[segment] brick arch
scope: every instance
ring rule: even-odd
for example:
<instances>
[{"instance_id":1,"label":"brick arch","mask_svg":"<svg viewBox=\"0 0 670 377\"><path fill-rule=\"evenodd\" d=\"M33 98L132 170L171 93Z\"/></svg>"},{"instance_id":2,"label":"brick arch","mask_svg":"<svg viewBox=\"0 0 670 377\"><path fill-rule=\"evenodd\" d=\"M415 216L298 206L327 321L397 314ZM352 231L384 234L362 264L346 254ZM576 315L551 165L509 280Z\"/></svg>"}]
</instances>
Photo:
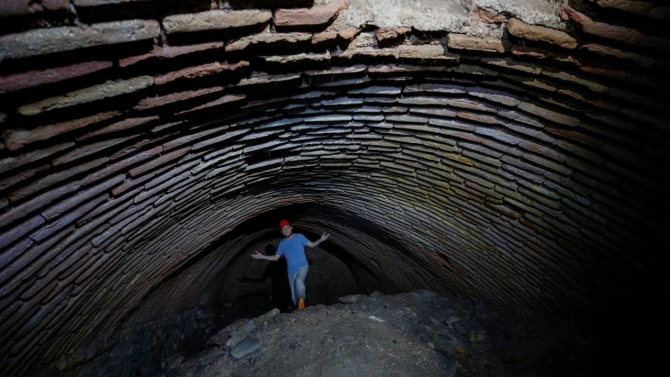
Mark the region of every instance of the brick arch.
<instances>
[{"instance_id":1,"label":"brick arch","mask_svg":"<svg viewBox=\"0 0 670 377\"><path fill-rule=\"evenodd\" d=\"M262 1L210 10L200 1L181 6L74 1L74 7L54 2L0 8L5 25L0 30L0 349L3 370L15 377L42 369L72 370L112 347L134 327L170 311L186 312L202 304L210 281L235 257L245 253L256 232L268 231L267 225L241 233L238 225L283 207L314 202L331 212L306 212L301 220L314 233L327 223L335 244L361 263L360 277L372 288L393 284L393 291L427 288L473 298L488 297L503 304L556 313L592 312L664 288L658 253L668 229L663 220L668 208L663 184L667 179L669 112L662 100L667 91L668 46L662 8L651 3L636 8L602 1L569 6L550 2L506 10L475 0L466 5L446 3L430 15L409 7L402 21L376 7L364 10L354 1L288 2L272 10Z\"/></svg>"}]
</instances>

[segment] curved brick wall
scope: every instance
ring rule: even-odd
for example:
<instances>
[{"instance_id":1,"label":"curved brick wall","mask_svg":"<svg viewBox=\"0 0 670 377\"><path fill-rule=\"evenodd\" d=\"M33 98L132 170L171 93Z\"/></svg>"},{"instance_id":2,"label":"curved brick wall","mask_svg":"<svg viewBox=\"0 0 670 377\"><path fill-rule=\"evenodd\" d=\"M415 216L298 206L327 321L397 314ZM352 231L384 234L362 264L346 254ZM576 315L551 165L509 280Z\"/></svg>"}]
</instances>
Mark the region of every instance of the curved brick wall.
<instances>
[{"instance_id":1,"label":"curved brick wall","mask_svg":"<svg viewBox=\"0 0 670 377\"><path fill-rule=\"evenodd\" d=\"M1 368L10 376L26 375L47 367L67 369L112 346L123 329L169 312L178 313L214 300L232 261L276 236L276 220L288 214L307 233L332 232L330 249L347 256L342 288L394 293L423 287L471 298L488 297L506 304L559 313L587 312L641 297L655 287L664 290L659 251L668 231L664 220L669 206L665 190L670 160L668 90L668 7L657 1L596 0L570 3L536 0L518 6L492 0L433 2L338 0L327 1L175 2L86 0L31 2L15 0L0 4L0 334Z\"/></svg>"}]
</instances>

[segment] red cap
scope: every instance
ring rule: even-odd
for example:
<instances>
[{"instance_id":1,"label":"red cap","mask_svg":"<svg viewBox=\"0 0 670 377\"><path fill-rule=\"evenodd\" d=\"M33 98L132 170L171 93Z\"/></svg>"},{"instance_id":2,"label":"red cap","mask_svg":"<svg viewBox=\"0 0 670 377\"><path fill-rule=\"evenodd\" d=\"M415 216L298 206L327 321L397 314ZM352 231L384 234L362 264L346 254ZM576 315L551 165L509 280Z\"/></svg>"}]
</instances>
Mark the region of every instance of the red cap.
<instances>
[{"instance_id":1,"label":"red cap","mask_svg":"<svg viewBox=\"0 0 670 377\"><path fill-rule=\"evenodd\" d=\"M290 224L290 222L288 220L284 219L280 221L279 226L280 229L284 228L285 226L289 226Z\"/></svg>"}]
</instances>

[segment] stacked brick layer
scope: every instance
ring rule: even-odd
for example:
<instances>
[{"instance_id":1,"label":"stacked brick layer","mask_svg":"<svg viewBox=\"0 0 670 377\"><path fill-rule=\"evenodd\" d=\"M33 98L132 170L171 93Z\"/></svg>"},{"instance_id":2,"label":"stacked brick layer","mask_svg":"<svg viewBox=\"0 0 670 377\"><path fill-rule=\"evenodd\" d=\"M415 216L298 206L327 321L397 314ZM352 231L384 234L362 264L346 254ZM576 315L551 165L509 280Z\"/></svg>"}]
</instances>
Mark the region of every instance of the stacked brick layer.
<instances>
[{"instance_id":1,"label":"stacked brick layer","mask_svg":"<svg viewBox=\"0 0 670 377\"><path fill-rule=\"evenodd\" d=\"M555 10L567 23L561 28L533 25L490 8L467 8L473 28L422 32L421 25L388 29L343 23L352 5L345 1L316 5L287 1L287 9L211 9L193 1L193 8L172 12L137 2L75 1L73 9L57 2L26 5L21 1L0 9L0 16L13 20L0 38L0 351L2 369L14 377L45 368L70 369L112 345L125 324L193 307L223 279L220 274L236 255L246 252L258 234L236 234L236 226L270 211L302 204L318 204L321 210L305 213L301 224L312 233L330 229L334 245L348 252L361 267L354 275L362 288L395 291L427 288L470 297L490 297L506 304L567 313L597 308L661 283L657 248L667 230L663 220L669 207L662 182L667 181L669 109L662 99L668 90L666 21L662 7L607 9L609 2L586 3L578 10L562 5ZM63 14L96 20L91 25L36 27ZM257 232L276 231L271 222ZM145 19L128 18L128 14L147 14Z\"/></svg>"}]
</instances>

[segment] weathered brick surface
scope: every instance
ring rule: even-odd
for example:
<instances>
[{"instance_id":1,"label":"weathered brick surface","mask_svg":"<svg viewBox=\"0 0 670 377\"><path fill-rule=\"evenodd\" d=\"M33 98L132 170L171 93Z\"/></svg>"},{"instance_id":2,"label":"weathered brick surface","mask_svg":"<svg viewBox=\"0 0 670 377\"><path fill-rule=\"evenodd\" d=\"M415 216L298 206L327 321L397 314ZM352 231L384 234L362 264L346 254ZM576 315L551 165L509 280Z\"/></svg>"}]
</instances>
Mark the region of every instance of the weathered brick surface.
<instances>
[{"instance_id":1,"label":"weathered brick surface","mask_svg":"<svg viewBox=\"0 0 670 377\"><path fill-rule=\"evenodd\" d=\"M57 204L49 208L41 213L47 220L50 220L69 210L78 204L83 202L113 187L122 181L124 177L122 176L116 176L98 185L80 192L76 195Z\"/></svg>"},{"instance_id":2,"label":"weathered brick surface","mask_svg":"<svg viewBox=\"0 0 670 377\"><path fill-rule=\"evenodd\" d=\"M161 85L166 84L178 79L192 79L205 77L226 71L233 71L239 68L248 66L248 62L245 61L242 61L232 64L216 62L193 67L185 68L181 70L169 73L155 77L155 85Z\"/></svg>"},{"instance_id":3,"label":"weathered brick surface","mask_svg":"<svg viewBox=\"0 0 670 377\"><path fill-rule=\"evenodd\" d=\"M507 31L512 35L516 37L530 40L544 42L568 49L573 49L577 47L578 42L575 38L564 32L557 30L541 26L529 25L517 19L513 18L507 22L506 27Z\"/></svg>"},{"instance_id":4,"label":"weathered brick surface","mask_svg":"<svg viewBox=\"0 0 670 377\"><path fill-rule=\"evenodd\" d=\"M109 161L109 157L102 157L97 159L85 162L81 164L61 172L55 173L34 181L34 182L16 191L11 192L8 196L13 202L19 202L23 199L45 189L60 183L65 182L75 176L101 166ZM44 202L44 200L40 198L40 202Z\"/></svg>"},{"instance_id":5,"label":"weathered brick surface","mask_svg":"<svg viewBox=\"0 0 670 377\"><path fill-rule=\"evenodd\" d=\"M121 95L135 92L139 90L144 89L154 84L153 78L149 76L141 76L134 78L118 82L110 81L93 87L82 89L59 96L50 98L30 104L19 107L18 111L24 115L36 115L43 112L92 102Z\"/></svg>"},{"instance_id":6,"label":"weathered brick surface","mask_svg":"<svg viewBox=\"0 0 670 377\"><path fill-rule=\"evenodd\" d=\"M68 152L52 160L52 165L55 166L66 164L84 158L122 143L132 138L132 136L125 137L111 138L86 145Z\"/></svg>"},{"instance_id":7,"label":"weathered brick surface","mask_svg":"<svg viewBox=\"0 0 670 377\"><path fill-rule=\"evenodd\" d=\"M422 59L427 59L443 61L452 61L457 62L461 56L448 52L447 46L437 45L421 45L417 46L399 46L399 58Z\"/></svg>"},{"instance_id":8,"label":"weathered brick surface","mask_svg":"<svg viewBox=\"0 0 670 377\"><path fill-rule=\"evenodd\" d=\"M127 118L111 124L95 131L86 134L78 138L77 137L77 141L82 142L90 139L117 132L131 129L159 119L159 116L148 116L150 117L145 117Z\"/></svg>"},{"instance_id":9,"label":"weathered brick surface","mask_svg":"<svg viewBox=\"0 0 670 377\"><path fill-rule=\"evenodd\" d=\"M174 93L158 97L151 97L141 100L134 108L138 110L145 110L157 107L172 104L181 101L199 97L200 96L206 95L223 91L224 87L213 87L204 89ZM136 121L134 125L146 123L148 121L156 119L158 117L150 117L146 118L134 118Z\"/></svg>"},{"instance_id":10,"label":"weathered brick surface","mask_svg":"<svg viewBox=\"0 0 670 377\"><path fill-rule=\"evenodd\" d=\"M130 170L128 173L132 178L146 172L159 166L165 163L173 160L182 156L188 152L192 147L187 147L167 153L159 157L154 159L147 163L135 168Z\"/></svg>"},{"instance_id":11,"label":"weathered brick surface","mask_svg":"<svg viewBox=\"0 0 670 377\"><path fill-rule=\"evenodd\" d=\"M2 2L0 5L0 18L3 17L20 16L42 12L55 11L59 11L63 12L68 10L69 4L68 0L43 0L37 3L27 0L8 0Z\"/></svg>"},{"instance_id":12,"label":"weathered brick surface","mask_svg":"<svg viewBox=\"0 0 670 377\"><path fill-rule=\"evenodd\" d=\"M564 4L561 4L559 8L562 17L569 19L577 25L584 33L615 40L631 44L637 44L645 38L645 35L635 29L594 21L587 16L579 12Z\"/></svg>"},{"instance_id":13,"label":"weathered brick surface","mask_svg":"<svg viewBox=\"0 0 670 377\"><path fill-rule=\"evenodd\" d=\"M168 16L161 21L167 34L215 30L223 30L231 28L235 28L258 25L267 23L272 17L272 13L268 11L258 10L224 11L215 10L191 14L183 14Z\"/></svg>"},{"instance_id":14,"label":"weathered brick surface","mask_svg":"<svg viewBox=\"0 0 670 377\"><path fill-rule=\"evenodd\" d=\"M225 48L226 52L241 51L251 46L256 46L261 47L268 45L279 43L290 44L295 44L301 42L312 41L312 33L305 33L297 32L295 33L264 33L242 38L239 40L229 44Z\"/></svg>"},{"instance_id":15,"label":"weathered brick surface","mask_svg":"<svg viewBox=\"0 0 670 377\"><path fill-rule=\"evenodd\" d=\"M26 152L16 157L11 156L0 159L0 173L4 173L13 169L15 169L30 163L44 159L61 151L69 149L75 145L72 141L60 144L54 145L42 149Z\"/></svg>"},{"instance_id":16,"label":"weathered brick surface","mask_svg":"<svg viewBox=\"0 0 670 377\"><path fill-rule=\"evenodd\" d=\"M273 17L274 24L279 27L313 26L323 25L328 23L338 16L338 12L349 5L349 0L338 0L329 5L321 6L315 6L311 8L291 9L279 9L275 10Z\"/></svg>"},{"instance_id":17,"label":"weathered brick surface","mask_svg":"<svg viewBox=\"0 0 670 377\"><path fill-rule=\"evenodd\" d=\"M223 42L211 42L205 43L191 45L175 46L164 45L162 46L154 46L153 51L139 55L119 59L118 63L120 67L124 68L147 60L156 59L162 60L163 59L170 59L190 54L194 54L205 51L218 49L223 47Z\"/></svg>"},{"instance_id":18,"label":"weathered brick surface","mask_svg":"<svg viewBox=\"0 0 670 377\"><path fill-rule=\"evenodd\" d=\"M0 94L38 86L57 82L85 75L106 69L112 67L112 62L106 61L95 61L83 63L75 64L69 66L59 67L38 71L32 71L4 76L0 76Z\"/></svg>"},{"instance_id":19,"label":"weathered brick surface","mask_svg":"<svg viewBox=\"0 0 670 377\"><path fill-rule=\"evenodd\" d=\"M95 24L85 27L66 26L47 29L36 29L17 34L9 34L0 36L0 61L7 59L16 59L90 47L123 43L152 39L159 35L160 29L158 22L151 20L130 20L126 21L117 21Z\"/></svg>"},{"instance_id":20,"label":"weathered brick surface","mask_svg":"<svg viewBox=\"0 0 670 377\"><path fill-rule=\"evenodd\" d=\"M5 143L8 149L13 150L17 150L28 144L38 141L43 141L61 134L81 128L97 122L103 121L121 113L117 111L108 111L87 117L34 128L29 130L21 128L9 129L4 130L0 135L0 139Z\"/></svg>"},{"instance_id":21,"label":"weathered brick surface","mask_svg":"<svg viewBox=\"0 0 670 377\"><path fill-rule=\"evenodd\" d=\"M447 46L451 49L455 49L457 50L461 49L478 51L503 53L506 49L501 39L484 38L469 36L461 34L452 34L454 33L448 35L447 42Z\"/></svg>"}]
</instances>

